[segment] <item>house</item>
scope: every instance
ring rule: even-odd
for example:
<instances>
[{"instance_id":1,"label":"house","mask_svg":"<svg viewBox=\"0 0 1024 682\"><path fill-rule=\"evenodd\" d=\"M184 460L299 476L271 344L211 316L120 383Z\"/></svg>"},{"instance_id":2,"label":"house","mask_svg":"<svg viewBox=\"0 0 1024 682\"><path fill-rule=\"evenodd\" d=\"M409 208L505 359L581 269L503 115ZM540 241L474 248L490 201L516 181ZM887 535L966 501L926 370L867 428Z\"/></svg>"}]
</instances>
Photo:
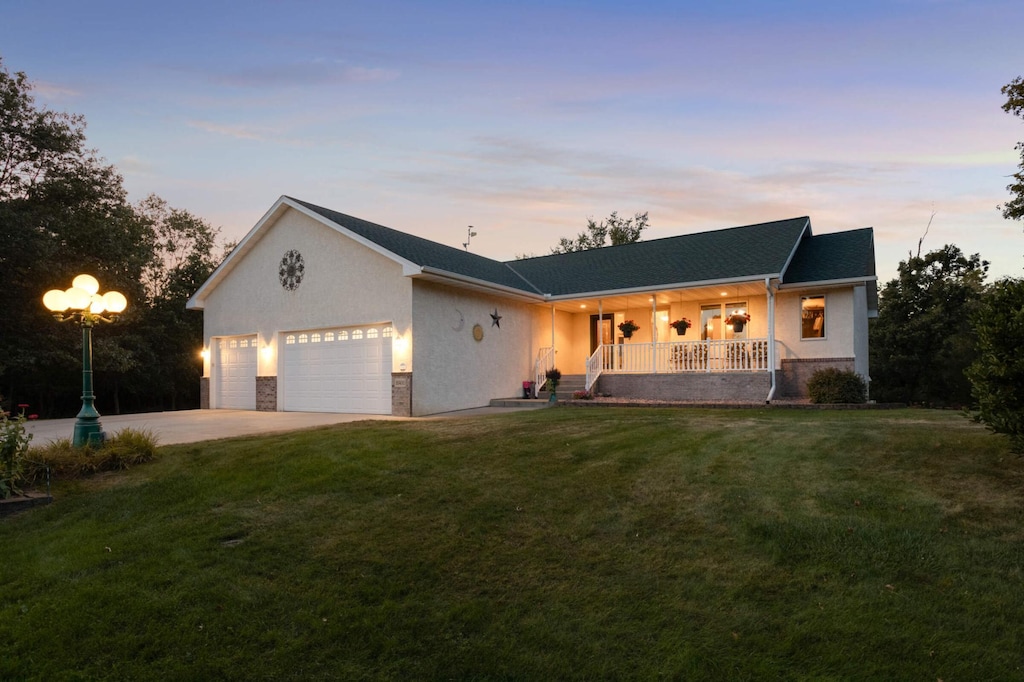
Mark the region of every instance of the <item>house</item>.
<instances>
[{"instance_id":1,"label":"house","mask_svg":"<svg viewBox=\"0 0 1024 682\"><path fill-rule=\"evenodd\" d=\"M665 238L581 252L499 262L288 197L281 197L191 298L187 308L204 311L204 367L201 398L203 408L352 412L373 414L424 415L487 405L491 399L521 395L523 381L543 382L544 370L556 365L565 375L580 375L588 388L615 396L656 399L762 401L806 395L806 379L819 367L840 367L868 377L868 319L877 313L877 295L872 228L814 236L806 217ZM684 317L693 324L681 333L670 324ZM638 328L630 335L621 330L628 319Z\"/></svg>"}]
</instances>

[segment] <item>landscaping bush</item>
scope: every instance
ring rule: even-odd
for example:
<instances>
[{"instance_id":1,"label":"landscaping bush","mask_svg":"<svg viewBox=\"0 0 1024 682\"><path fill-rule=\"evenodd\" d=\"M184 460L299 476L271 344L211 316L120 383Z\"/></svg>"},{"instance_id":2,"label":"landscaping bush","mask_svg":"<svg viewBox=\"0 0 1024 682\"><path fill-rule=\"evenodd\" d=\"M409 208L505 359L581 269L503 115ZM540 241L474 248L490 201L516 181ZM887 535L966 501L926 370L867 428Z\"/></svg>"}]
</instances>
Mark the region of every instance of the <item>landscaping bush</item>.
<instances>
[{"instance_id":1,"label":"landscaping bush","mask_svg":"<svg viewBox=\"0 0 1024 682\"><path fill-rule=\"evenodd\" d=\"M815 371L806 386L812 403L866 403L867 387L862 377L853 371L834 368L826 368Z\"/></svg>"},{"instance_id":2,"label":"landscaping bush","mask_svg":"<svg viewBox=\"0 0 1024 682\"><path fill-rule=\"evenodd\" d=\"M0 412L0 499L4 499L21 492L18 486L19 481L24 479L25 456L33 435L26 433L24 425L26 420L23 413L11 419L7 412Z\"/></svg>"},{"instance_id":3,"label":"landscaping bush","mask_svg":"<svg viewBox=\"0 0 1024 682\"><path fill-rule=\"evenodd\" d=\"M590 391L584 390L578 390L573 392L573 400L591 400L593 397Z\"/></svg>"},{"instance_id":4,"label":"landscaping bush","mask_svg":"<svg viewBox=\"0 0 1024 682\"><path fill-rule=\"evenodd\" d=\"M157 440L150 431L125 428L97 447L89 446L78 448L73 447L71 439L59 439L44 446L32 448L26 460L24 479L30 484L44 480L47 467L55 478L76 479L104 471L124 470L134 465L147 462L156 458Z\"/></svg>"}]
</instances>

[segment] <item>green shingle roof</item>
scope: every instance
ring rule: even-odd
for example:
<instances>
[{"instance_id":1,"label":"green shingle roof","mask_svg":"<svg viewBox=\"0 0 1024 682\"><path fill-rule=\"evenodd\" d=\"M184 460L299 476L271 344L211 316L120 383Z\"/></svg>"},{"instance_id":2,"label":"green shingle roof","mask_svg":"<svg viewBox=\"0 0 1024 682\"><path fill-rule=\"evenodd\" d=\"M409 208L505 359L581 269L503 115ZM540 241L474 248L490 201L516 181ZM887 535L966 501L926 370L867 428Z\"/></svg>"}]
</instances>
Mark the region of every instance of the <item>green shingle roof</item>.
<instances>
[{"instance_id":1,"label":"green shingle roof","mask_svg":"<svg viewBox=\"0 0 1024 682\"><path fill-rule=\"evenodd\" d=\"M802 217L571 253L550 255L502 263L289 197L291 201L417 265L534 294L567 297L601 292L707 282L782 275L784 283L823 281L874 276L873 234L871 228L811 237L809 217Z\"/></svg>"},{"instance_id":2,"label":"green shingle roof","mask_svg":"<svg viewBox=\"0 0 1024 682\"><path fill-rule=\"evenodd\" d=\"M676 284L761 277L780 274L810 219L804 217L699 233L565 254L558 254L512 262L508 264L546 293L558 296Z\"/></svg>"}]
</instances>

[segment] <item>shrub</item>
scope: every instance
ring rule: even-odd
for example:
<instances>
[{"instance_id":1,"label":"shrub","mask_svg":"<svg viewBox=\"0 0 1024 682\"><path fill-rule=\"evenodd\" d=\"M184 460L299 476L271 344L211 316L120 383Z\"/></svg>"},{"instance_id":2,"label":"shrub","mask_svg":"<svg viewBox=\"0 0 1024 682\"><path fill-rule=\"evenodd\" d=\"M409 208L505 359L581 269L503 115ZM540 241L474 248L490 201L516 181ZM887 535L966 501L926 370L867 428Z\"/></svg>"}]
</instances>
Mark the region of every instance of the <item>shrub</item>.
<instances>
[{"instance_id":1,"label":"shrub","mask_svg":"<svg viewBox=\"0 0 1024 682\"><path fill-rule=\"evenodd\" d=\"M826 368L815 371L807 383L808 392L812 403L862 403L866 402L867 387L863 378L853 371L834 368Z\"/></svg>"},{"instance_id":2,"label":"shrub","mask_svg":"<svg viewBox=\"0 0 1024 682\"><path fill-rule=\"evenodd\" d=\"M972 385L972 392L978 406L977 420L982 422L993 432L1008 435L1013 452L1024 454L1024 355L1020 352L1024 343L1024 279L1007 278L996 282L983 296L982 305L973 318L978 339L978 357L968 370L968 377Z\"/></svg>"},{"instance_id":3,"label":"shrub","mask_svg":"<svg viewBox=\"0 0 1024 682\"><path fill-rule=\"evenodd\" d=\"M88 446L77 448L73 447L71 439L60 439L40 447L32 448L24 477L30 484L43 480L47 467L53 477L68 479L82 478L102 471L122 470L155 459L157 454L157 442L155 436L149 431L124 428L98 447Z\"/></svg>"},{"instance_id":4,"label":"shrub","mask_svg":"<svg viewBox=\"0 0 1024 682\"><path fill-rule=\"evenodd\" d=\"M12 419L6 412L0 412L0 498L4 499L21 492L18 486L19 481L23 480L25 463L24 458L33 434L27 434L24 427L25 417L23 413Z\"/></svg>"},{"instance_id":5,"label":"shrub","mask_svg":"<svg viewBox=\"0 0 1024 682\"><path fill-rule=\"evenodd\" d=\"M586 390L579 390L573 392L573 400L591 400L593 396L592 396L590 392Z\"/></svg>"}]
</instances>

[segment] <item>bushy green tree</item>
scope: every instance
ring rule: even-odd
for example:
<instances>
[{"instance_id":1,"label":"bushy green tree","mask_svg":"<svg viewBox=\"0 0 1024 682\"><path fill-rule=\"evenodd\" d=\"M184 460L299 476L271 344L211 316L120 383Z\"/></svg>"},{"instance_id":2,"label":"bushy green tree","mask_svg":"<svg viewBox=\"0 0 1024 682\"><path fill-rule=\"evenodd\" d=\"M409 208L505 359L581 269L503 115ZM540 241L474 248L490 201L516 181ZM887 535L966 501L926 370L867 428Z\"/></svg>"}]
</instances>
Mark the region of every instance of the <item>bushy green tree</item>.
<instances>
[{"instance_id":1,"label":"bushy green tree","mask_svg":"<svg viewBox=\"0 0 1024 682\"><path fill-rule=\"evenodd\" d=\"M1024 141L1017 143L1015 149L1021 153L1021 160L1018 171L1012 175L1013 181L1007 188L1011 195L1011 200L1001 206L1004 218L1019 220L1024 219ZM1015 116L1024 116L1024 78L1017 77L1001 89L1002 94L1006 95L1007 99L1003 106L1004 111Z\"/></svg>"},{"instance_id":2,"label":"bushy green tree","mask_svg":"<svg viewBox=\"0 0 1024 682\"><path fill-rule=\"evenodd\" d=\"M1024 454L1024 349L1024 280L1007 278L996 282L987 290L981 304L974 314L973 319L977 335L978 355L968 371L978 409L977 417L992 431L1008 435L1014 452Z\"/></svg>"},{"instance_id":3,"label":"bushy green tree","mask_svg":"<svg viewBox=\"0 0 1024 682\"><path fill-rule=\"evenodd\" d=\"M185 300L212 271L216 232L205 222L154 197L131 206L118 171L85 146L85 120L77 115L52 111L35 103L31 85L24 73L10 73L0 61L0 290L4 296L4 314L0 329L0 390L9 402L32 404L32 411L44 416L69 415L77 411L81 384L81 331L73 324L57 324L41 304L42 293L52 288L66 289L75 275L85 272L98 278L104 291L116 288L127 296L130 305L119 323L103 327L94 336L94 369L97 378L96 391L101 412L120 411L124 397L128 409L153 409L198 404L198 364L195 353L202 343L201 314L184 311Z\"/></svg>"},{"instance_id":4,"label":"bushy green tree","mask_svg":"<svg viewBox=\"0 0 1024 682\"><path fill-rule=\"evenodd\" d=\"M872 325L870 337L872 397L883 402L902 402L932 406L963 406L971 403L970 384L964 373L976 355L971 315L980 303L988 266L977 254L967 257L955 245L947 245L924 256L912 256L899 264L898 277L887 283L880 294L879 315Z\"/></svg>"},{"instance_id":5,"label":"bushy green tree","mask_svg":"<svg viewBox=\"0 0 1024 682\"><path fill-rule=\"evenodd\" d=\"M561 238L558 246L550 250L554 254L581 251L603 247L607 245L619 245L637 242L641 239L643 230L648 227L648 213L636 213L632 218L623 218L618 216L617 212L613 211L606 220L596 223L592 218L588 220L585 232L579 233L575 239Z\"/></svg>"}]
</instances>

